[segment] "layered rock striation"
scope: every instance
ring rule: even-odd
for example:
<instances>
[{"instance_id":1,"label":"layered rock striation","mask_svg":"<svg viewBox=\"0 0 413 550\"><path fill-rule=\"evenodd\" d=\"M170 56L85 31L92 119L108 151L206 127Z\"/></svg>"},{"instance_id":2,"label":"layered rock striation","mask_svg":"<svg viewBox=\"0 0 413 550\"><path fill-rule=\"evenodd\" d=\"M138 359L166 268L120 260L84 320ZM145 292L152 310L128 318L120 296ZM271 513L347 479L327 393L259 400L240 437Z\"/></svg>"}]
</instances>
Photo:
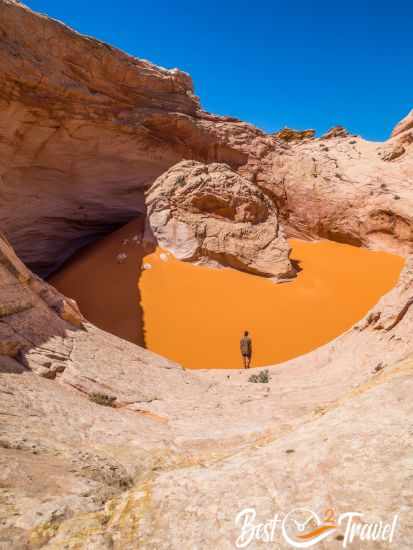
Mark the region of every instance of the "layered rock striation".
<instances>
[{"instance_id":1,"label":"layered rock striation","mask_svg":"<svg viewBox=\"0 0 413 550\"><path fill-rule=\"evenodd\" d=\"M309 135L291 141L268 135L250 125L202 111L188 75L176 70L162 69L74 31L11 0L0 0L0 231L0 309L0 546L5 548L94 549L149 548L233 548L238 535L234 517L247 505L256 508L258 522L301 506L320 512L358 510L371 519L389 521L395 512L401 514L394 544L402 550L411 549L411 434L406 419L412 416L413 329L412 214L413 148L409 114L385 144L371 143L335 128L322 140ZM192 159L168 171L149 192L150 220L161 241L169 223L182 222L200 256L228 262L226 242L197 240L198 227L228 231L229 248L246 267L253 265L262 250L258 232L246 253L240 240L241 226L249 235L262 226L288 268L281 232L311 239L323 237L404 254L407 262L397 285L350 331L322 348L269 370L269 384L250 384L248 371L187 372L178 365L93 327L73 304L28 269L44 274L55 268L78 247L120 223L145 212L144 191L163 173L184 159ZM264 273L272 262L265 255L258 268ZM184 175L185 193L181 193L177 176ZM388 548L387 542L375 541L374 549ZM164 211L172 216L160 223ZM162 198L160 182L168 193Z\"/></svg>"},{"instance_id":2,"label":"layered rock striation","mask_svg":"<svg viewBox=\"0 0 413 550\"><path fill-rule=\"evenodd\" d=\"M176 69L168 70L128 55L99 41L79 34L58 21L34 13L21 4L8 0L0 0L0 74L2 85L0 92L0 190L0 229L6 234L21 258L39 274L46 275L81 246L144 212L143 189L168 168L185 157L207 161L224 161L235 167L245 162L246 157L236 143L239 139L236 134L254 134L259 132L248 125L204 113L194 92L190 76Z\"/></svg>"},{"instance_id":3,"label":"layered rock striation","mask_svg":"<svg viewBox=\"0 0 413 550\"><path fill-rule=\"evenodd\" d=\"M8 0L0 0L0 25L2 45L0 52L0 74L3 84L0 93L0 190L0 226L22 260L38 274L46 275L55 269L76 250L88 242L145 212L144 192L158 176L185 158L207 163L222 162L265 191L277 205L287 235L299 235L311 238L328 237L372 247L388 247L403 252L411 250L410 186L413 170L408 116L394 137L384 144L371 143L350 135L341 127L333 128L324 139L316 139L311 132L286 131L270 136L253 126L229 117L220 117L203 111L194 92L190 76L176 69L167 70L131 56L98 41L81 35L59 22L34 13L21 4Z\"/></svg>"},{"instance_id":4,"label":"layered rock striation","mask_svg":"<svg viewBox=\"0 0 413 550\"><path fill-rule=\"evenodd\" d=\"M395 127L392 132L391 137L399 137L399 139L412 143L413 139L413 110L411 110Z\"/></svg>"},{"instance_id":5,"label":"layered rock striation","mask_svg":"<svg viewBox=\"0 0 413 550\"><path fill-rule=\"evenodd\" d=\"M250 384L248 371L186 371L169 361L93 327L76 312L75 304L69 302L71 315L65 315L64 298L32 274L19 262L8 244L1 241L0 296L9 298L0 317L0 431L0 539L7 547L22 548L177 548L233 546L240 533L233 520L245 506L254 506L259 516L289 511L293 506L309 507L321 512L329 504L338 512L357 507L379 518L392 517L396 498L402 514L407 513L411 496L406 462L412 451L405 420L411 413L412 358L411 332L413 327L412 260L407 261L397 286L355 327L331 343L307 355L270 369L269 384ZM400 522L397 533L398 548L408 549L413 534L408 522ZM296 484L306 489L297 493Z\"/></svg>"},{"instance_id":6,"label":"layered rock striation","mask_svg":"<svg viewBox=\"0 0 413 550\"><path fill-rule=\"evenodd\" d=\"M294 275L294 270L288 258L290 249L279 225L275 206L271 200L259 189L225 165L213 163L208 165L193 161L181 161L157 179L147 194L148 228L156 238L159 245L170 250L178 259L213 265L229 266L244 271L277 279L284 279Z\"/></svg>"}]
</instances>

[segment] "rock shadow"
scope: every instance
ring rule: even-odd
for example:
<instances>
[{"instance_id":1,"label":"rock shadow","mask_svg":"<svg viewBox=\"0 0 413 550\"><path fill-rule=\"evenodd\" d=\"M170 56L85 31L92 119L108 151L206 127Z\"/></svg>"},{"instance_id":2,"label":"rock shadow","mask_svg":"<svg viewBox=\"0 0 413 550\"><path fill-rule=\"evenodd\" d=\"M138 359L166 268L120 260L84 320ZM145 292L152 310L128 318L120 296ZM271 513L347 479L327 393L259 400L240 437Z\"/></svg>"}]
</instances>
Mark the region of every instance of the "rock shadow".
<instances>
[{"instance_id":1,"label":"rock shadow","mask_svg":"<svg viewBox=\"0 0 413 550\"><path fill-rule=\"evenodd\" d=\"M145 348L144 316L139 287L139 281L142 271L143 257L154 250L156 243L144 242L145 215L143 214L103 239L83 248L47 281L63 294L75 300L86 319L103 330Z\"/></svg>"},{"instance_id":2,"label":"rock shadow","mask_svg":"<svg viewBox=\"0 0 413 550\"><path fill-rule=\"evenodd\" d=\"M290 261L292 266L296 273L298 273L302 271L303 269L301 266L301 261L297 259L294 259L290 258Z\"/></svg>"}]
</instances>

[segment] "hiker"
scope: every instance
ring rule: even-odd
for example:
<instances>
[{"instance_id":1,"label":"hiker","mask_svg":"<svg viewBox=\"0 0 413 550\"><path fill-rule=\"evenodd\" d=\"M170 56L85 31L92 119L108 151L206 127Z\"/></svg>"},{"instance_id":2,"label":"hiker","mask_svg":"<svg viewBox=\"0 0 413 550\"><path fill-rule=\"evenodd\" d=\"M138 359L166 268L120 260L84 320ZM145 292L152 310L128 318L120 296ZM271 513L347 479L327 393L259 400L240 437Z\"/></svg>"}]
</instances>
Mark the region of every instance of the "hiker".
<instances>
[{"instance_id":1,"label":"hiker","mask_svg":"<svg viewBox=\"0 0 413 550\"><path fill-rule=\"evenodd\" d=\"M240 344L240 348L244 363L244 368L250 368L251 359L252 351L252 343L251 338L248 331L245 331L243 336L241 339Z\"/></svg>"}]
</instances>

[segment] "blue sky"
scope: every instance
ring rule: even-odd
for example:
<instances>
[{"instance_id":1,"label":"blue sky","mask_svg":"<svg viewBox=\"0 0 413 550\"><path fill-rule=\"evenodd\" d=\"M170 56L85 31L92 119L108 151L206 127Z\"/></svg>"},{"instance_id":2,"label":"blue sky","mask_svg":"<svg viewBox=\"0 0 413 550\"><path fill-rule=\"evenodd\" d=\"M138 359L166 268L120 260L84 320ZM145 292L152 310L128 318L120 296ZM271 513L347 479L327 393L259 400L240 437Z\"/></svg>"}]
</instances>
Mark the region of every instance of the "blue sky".
<instances>
[{"instance_id":1,"label":"blue sky","mask_svg":"<svg viewBox=\"0 0 413 550\"><path fill-rule=\"evenodd\" d=\"M24 0L33 9L62 20L82 33L97 37L132 54L168 68L177 67L191 74L203 107L214 113L231 115L252 123L267 131L274 131L285 126L301 129L313 128L320 134L338 123L367 139L382 140L388 136L392 128L413 106L413 1L349 0L342 3L335 0L261 0L211 0L207 2L179 0L140 1L136 0Z\"/></svg>"}]
</instances>

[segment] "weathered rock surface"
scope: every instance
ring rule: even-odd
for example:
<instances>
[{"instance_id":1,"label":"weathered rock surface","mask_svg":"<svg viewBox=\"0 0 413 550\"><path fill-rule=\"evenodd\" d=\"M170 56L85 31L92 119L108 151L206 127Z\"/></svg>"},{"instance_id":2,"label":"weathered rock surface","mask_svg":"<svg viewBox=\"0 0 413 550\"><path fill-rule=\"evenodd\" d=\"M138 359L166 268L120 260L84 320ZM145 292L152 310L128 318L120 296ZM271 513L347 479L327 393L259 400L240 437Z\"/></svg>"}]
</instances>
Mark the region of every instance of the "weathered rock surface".
<instances>
[{"instance_id":1,"label":"weathered rock surface","mask_svg":"<svg viewBox=\"0 0 413 550\"><path fill-rule=\"evenodd\" d=\"M30 285L34 276L17 261L7 245L1 245L14 268L2 261L0 296L6 296L11 286L32 308L3 311L1 341L15 340L20 346L19 352L0 356L0 473L0 540L5 548L194 548L232 548L239 532L234 523L236 515L247 506L254 506L262 519L305 505L321 513L328 506L339 512L356 509L366 514L366 519L388 519L395 513L401 514L396 547L408 550L413 534L408 518L411 502L411 442L406 423L411 411L412 359L398 363L412 354L413 307L412 292L413 266L409 259L397 285L355 328L317 351L271 369L269 384L250 384L248 371L187 371L145 350L103 332L83 320L82 329L67 323ZM101 406L91 398L98 393L114 397L113 406ZM386 544L377 543L371 548L386 548ZM287 547L279 537L280 548Z\"/></svg>"},{"instance_id":2,"label":"weathered rock surface","mask_svg":"<svg viewBox=\"0 0 413 550\"><path fill-rule=\"evenodd\" d=\"M402 134L411 130L413 130L413 110L411 110L395 127L392 133L392 137L400 136Z\"/></svg>"},{"instance_id":3,"label":"weathered rock surface","mask_svg":"<svg viewBox=\"0 0 413 550\"><path fill-rule=\"evenodd\" d=\"M75 250L87 242L144 212L144 190L164 171L184 158L207 162L223 162L271 194L279 209L288 235L335 238L372 247L410 250L411 232L411 180L413 172L409 115L395 131L391 142L402 140L407 153L385 165L380 157L381 145L347 135L340 127L333 129L326 140L306 139L287 141L229 117L219 117L201 110L189 76L175 69L167 70L127 55L94 39L80 35L61 23L34 13L19 3L0 0L0 23L2 46L0 53L0 75L3 83L0 93L0 229L5 233L21 259L41 275L54 269Z\"/></svg>"},{"instance_id":4,"label":"weathered rock surface","mask_svg":"<svg viewBox=\"0 0 413 550\"><path fill-rule=\"evenodd\" d=\"M278 223L276 208L271 200L255 186L225 165L212 163L208 165L193 161L183 161L170 169L156 180L147 195L148 223L150 229L161 246L170 250L178 259L233 267L237 269L278 279L284 279L294 275L294 271L288 258L290 249Z\"/></svg>"},{"instance_id":5,"label":"weathered rock surface","mask_svg":"<svg viewBox=\"0 0 413 550\"><path fill-rule=\"evenodd\" d=\"M391 146L384 149L382 153L381 158L386 161L392 161L397 159L403 155L406 151L405 147L400 144L396 144Z\"/></svg>"},{"instance_id":6,"label":"weathered rock surface","mask_svg":"<svg viewBox=\"0 0 413 550\"><path fill-rule=\"evenodd\" d=\"M339 137L345 137L349 136L349 132L343 127L339 125L332 128L325 133L322 137L322 139L329 139Z\"/></svg>"},{"instance_id":7,"label":"weathered rock surface","mask_svg":"<svg viewBox=\"0 0 413 550\"><path fill-rule=\"evenodd\" d=\"M312 139L315 135L315 130L311 129L300 131L301 130L296 130L289 128L283 128L283 129L273 134L275 138L288 142L293 141L299 141L305 139Z\"/></svg>"},{"instance_id":8,"label":"weathered rock surface","mask_svg":"<svg viewBox=\"0 0 413 550\"><path fill-rule=\"evenodd\" d=\"M22 259L42 273L53 268L82 243L145 210L143 192L161 173L183 159L225 163L271 198L287 234L311 238L323 237L406 254L406 266L397 285L359 324L336 340L310 354L270 369L270 384L251 384L245 371L214 371L190 373L164 359L99 330L85 320L75 306L24 266L6 240L0 237L0 548L96 549L151 548L233 548L238 534L234 518L243 507L255 506L259 520L305 505L320 513L326 508L364 512L366 520L390 520L394 512L401 515L394 548L410 550L412 543L412 435L410 430L413 352L412 215L413 142L408 116L395 130L392 138L383 145L333 131L327 139L281 140L242 122L202 112L186 74L162 69L86 37L11 0L0 0L0 226ZM103 406L92 400L94 395L109 395L113 406ZM402 144L405 153L386 161L386 152ZM389 548L386 542L363 543L364 548ZM247 194L252 187L231 175ZM253 541L249 548L262 548L262 544ZM333 538L327 544L342 546Z\"/></svg>"},{"instance_id":9,"label":"weathered rock surface","mask_svg":"<svg viewBox=\"0 0 413 550\"><path fill-rule=\"evenodd\" d=\"M413 145L406 146L403 154L390 162L383 159L383 148L393 148L397 145L391 139L383 145L366 141L359 137L349 136L345 137L332 137L328 140L309 140L286 146L282 155L277 148L270 150L260 159L250 156L247 164L239 169L240 173L254 172L254 181L270 195L277 204L281 223L285 228L287 236L294 236L306 238L327 238L347 243L406 254L413 252L413 197L411 192L413 177Z\"/></svg>"},{"instance_id":10,"label":"weathered rock surface","mask_svg":"<svg viewBox=\"0 0 413 550\"><path fill-rule=\"evenodd\" d=\"M89 241L144 212L143 189L165 170L183 158L197 158L204 161L224 161L235 167L244 162L246 157L236 144L238 133L260 133L248 125L204 113L199 107L190 76L176 69L168 70L127 55L112 47L77 33L58 21L34 13L24 6L9 0L0 0L0 76L2 83L0 94L0 228L12 243L20 257L38 273L44 275L64 261L72 252Z\"/></svg>"}]
</instances>

